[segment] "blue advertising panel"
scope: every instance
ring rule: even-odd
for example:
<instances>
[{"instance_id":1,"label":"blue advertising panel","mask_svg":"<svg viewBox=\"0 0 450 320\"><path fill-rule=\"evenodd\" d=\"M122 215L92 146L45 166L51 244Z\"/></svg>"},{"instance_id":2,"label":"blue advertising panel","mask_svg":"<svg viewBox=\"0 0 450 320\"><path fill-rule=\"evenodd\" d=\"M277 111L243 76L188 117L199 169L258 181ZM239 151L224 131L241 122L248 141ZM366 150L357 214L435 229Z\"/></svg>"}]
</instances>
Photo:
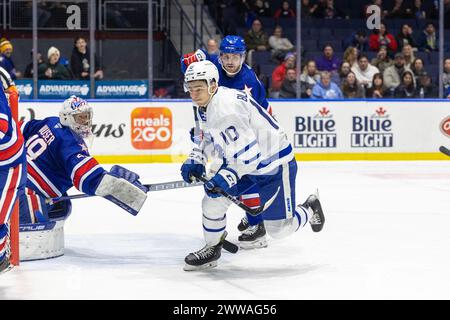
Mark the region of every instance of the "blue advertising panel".
<instances>
[{"instance_id":1,"label":"blue advertising panel","mask_svg":"<svg viewBox=\"0 0 450 320\"><path fill-rule=\"evenodd\" d=\"M18 90L20 98L23 99L33 99L33 80L16 80L14 81Z\"/></svg>"},{"instance_id":2,"label":"blue advertising panel","mask_svg":"<svg viewBox=\"0 0 450 320\"><path fill-rule=\"evenodd\" d=\"M148 98L148 81L144 80L135 80L133 81L96 81L95 90L95 97L101 99L143 99Z\"/></svg>"},{"instance_id":3,"label":"blue advertising panel","mask_svg":"<svg viewBox=\"0 0 450 320\"><path fill-rule=\"evenodd\" d=\"M84 98L90 98L90 82L81 80L77 81L51 80L47 80L43 81L38 81L38 99L65 99L72 95L75 95Z\"/></svg>"}]
</instances>

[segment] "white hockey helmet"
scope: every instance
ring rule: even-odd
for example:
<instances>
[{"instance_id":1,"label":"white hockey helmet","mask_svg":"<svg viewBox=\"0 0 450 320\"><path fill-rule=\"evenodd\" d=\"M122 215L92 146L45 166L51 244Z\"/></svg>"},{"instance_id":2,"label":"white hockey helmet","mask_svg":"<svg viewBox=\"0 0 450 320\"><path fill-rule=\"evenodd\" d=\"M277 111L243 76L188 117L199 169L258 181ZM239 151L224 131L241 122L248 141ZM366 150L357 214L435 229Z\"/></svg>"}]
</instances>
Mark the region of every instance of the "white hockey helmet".
<instances>
[{"instance_id":1,"label":"white hockey helmet","mask_svg":"<svg viewBox=\"0 0 450 320\"><path fill-rule=\"evenodd\" d=\"M70 127L71 129L83 138L89 138L92 134L91 128L92 124L93 112L92 108L89 105L86 100L80 98L73 95L69 98L63 102L62 108L59 113L60 123L64 126Z\"/></svg>"},{"instance_id":2,"label":"white hockey helmet","mask_svg":"<svg viewBox=\"0 0 450 320\"><path fill-rule=\"evenodd\" d=\"M203 60L205 61L201 61L195 62L190 64L185 73L184 82L184 87L186 92L188 91L187 82L199 80L204 80L207 82L208 90L209 94L215 93L210 91L210 86L214 81L218 86L219 78L219 73L217 67L211 62L207 60Z\"/></svg>"}]
</instances>

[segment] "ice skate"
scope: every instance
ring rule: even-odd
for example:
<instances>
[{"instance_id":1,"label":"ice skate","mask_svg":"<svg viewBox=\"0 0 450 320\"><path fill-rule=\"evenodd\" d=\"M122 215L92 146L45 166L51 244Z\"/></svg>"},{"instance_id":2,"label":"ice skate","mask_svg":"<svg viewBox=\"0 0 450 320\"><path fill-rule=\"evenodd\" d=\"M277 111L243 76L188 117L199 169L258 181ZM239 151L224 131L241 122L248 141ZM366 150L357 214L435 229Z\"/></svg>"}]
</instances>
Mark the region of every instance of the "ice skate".
<instances>
[{"instance_id":1,"label":"ice skate","mask_svg":"<svg viewBox=\"0 0 450 320\"><path fill-rule=\"evenodd\" d=\"M248 228L243 231L242 235L238 237L239 243L240 248L244 249L263 248L268 246L266 236L266 232L264 222L260 222L258 225L252 226L248 226Z\"/></svg>"},{"instance_id":2,"label":"ice skate","mask_svg":"<svg viewBox=\"0 0 450 320\"><path fill-rule=\"evenodd\" d=\"M309 221L311 227L314 232L320 232L324 226L325 218L321 205L317 191L316 194L314 194L310 195L302 206L306 208L310 208L313 212L313 214Z\"/></svg>"},{"instance_id":3,"label":"ice skate","mask_svg":"<svg viewBox=\"0 0 450 320\"><path fill-rule=\"evenodd\" d=\"M207 245L201 249L186 256L184 270L187 271L197 271L210 269L215 267L218 265L217 261L221 256L221 252L223 245L223 241L228 233L225 231L222 237L220 242L216 245L212 246Z\"/></svg>"}]
</instances>

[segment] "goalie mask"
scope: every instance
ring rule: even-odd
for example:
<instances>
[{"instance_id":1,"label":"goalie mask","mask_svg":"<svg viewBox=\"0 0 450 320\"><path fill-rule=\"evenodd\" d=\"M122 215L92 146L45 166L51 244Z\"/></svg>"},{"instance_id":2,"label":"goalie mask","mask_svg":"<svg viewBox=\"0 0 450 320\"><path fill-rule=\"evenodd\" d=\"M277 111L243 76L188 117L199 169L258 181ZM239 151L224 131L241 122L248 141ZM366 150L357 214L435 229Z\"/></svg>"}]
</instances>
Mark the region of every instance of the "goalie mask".
<instances>
[{"instance_id":1,"label":"goalie mask","mask_svg":"<svg viewBox=\"0 0 450 320\"><path fill-rule=\"evenodd\" d=\"M93 112L87 101L75 96L72 96L63 102L62 108L60 111L59 116L61 124L64 126L70 127L77 134L84 139L89 139L92 137L92 133L91 129L92 125Z\"/></svg>"}]
</instances>

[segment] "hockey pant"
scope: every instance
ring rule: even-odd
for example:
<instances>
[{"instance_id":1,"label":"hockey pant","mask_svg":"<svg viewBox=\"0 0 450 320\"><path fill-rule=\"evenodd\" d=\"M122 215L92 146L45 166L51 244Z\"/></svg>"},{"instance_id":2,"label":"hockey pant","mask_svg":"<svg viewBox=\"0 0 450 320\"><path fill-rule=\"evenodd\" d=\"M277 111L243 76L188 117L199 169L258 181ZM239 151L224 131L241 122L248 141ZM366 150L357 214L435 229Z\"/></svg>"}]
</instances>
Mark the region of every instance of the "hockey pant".
<instances>
[{"instance_id":1,"label":"hockey pant","mask_svg":"<svg viewBox=\"0 0 450 320\"><path fill-rule=\"evenodd\" d=\"M278 190L278 193L275 199L269 207L258 217L253 217L248 214L250 224L254 224L255 220L264 220L265 226L269 235L275 238L283 238L293 233L306 225L312 213L302 206L296 206L295 187L295 183L297 172L297 164L294 158L288 163L281 165L270 174L257 176L253 175L244 175L230 191L231 194L240 198L243 203L250 207L258 207L262 205L272 198ZM205 195L202 202L203 222L204 237L208 245L214 245L218 243L226 227L226 211L232 203L227 199L223 197L211 198Z\"/></svg>"},{"instance_id":2,"label":"hockey pant","mask_svg":"<svg viewBox=\"0 0 450 320\"><path fill-rule=\"evenodd\" d=\"M20 220L20 224L40 223L44 223L50 220L66 219L70 215L72 206L70 200L61 201L51 205L45 203L45 198L37 193L33 189L26 188L25 192L20 198L20 205L19 210ZM63 195L64 196L68 195L65 192Z\"/></svg>"}]
</instances>

